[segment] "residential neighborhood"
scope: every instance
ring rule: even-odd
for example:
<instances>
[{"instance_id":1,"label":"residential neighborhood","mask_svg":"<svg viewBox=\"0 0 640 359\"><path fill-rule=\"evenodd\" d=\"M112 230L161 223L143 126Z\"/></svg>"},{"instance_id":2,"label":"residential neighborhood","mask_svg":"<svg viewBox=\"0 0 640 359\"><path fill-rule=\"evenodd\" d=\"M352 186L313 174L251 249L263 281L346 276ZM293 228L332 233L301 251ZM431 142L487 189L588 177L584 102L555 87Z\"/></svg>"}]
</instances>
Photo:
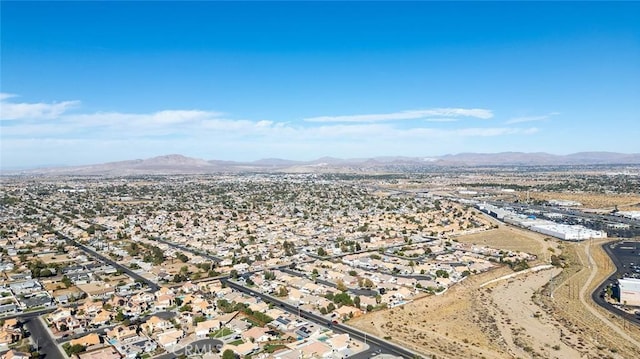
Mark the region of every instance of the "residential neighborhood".
<instances>
[{"instance_id":1,"label":"residential neighborhood","mask_svg":"<svg viewBox=\"0 0 640 359\"><path fill-rule=\"evenodd\" d=\"M494 228L490 220L471 206L443 196L422 193L410 194L382 189L380 182L362 183L304 175L247 175L239 176L194 177L155 179L117 179L65 178L48 182L8 182L4 188L0 266L2 270L0 314L15 319L34 313L65 356L81 358L144 358L180 356L199 345L212 349L196 355L220 355L228 350L242 357L269 358L297 358L301 357L346 358L371 349L364 336L349 331L348 320L376 311L397 307L427 296L441 294L468 277L508 263L525 263L536 256L457 242L454 236ZM5 330L6 349L24 341L26 331L16 322Z\"/></svg>"}]
</instances>

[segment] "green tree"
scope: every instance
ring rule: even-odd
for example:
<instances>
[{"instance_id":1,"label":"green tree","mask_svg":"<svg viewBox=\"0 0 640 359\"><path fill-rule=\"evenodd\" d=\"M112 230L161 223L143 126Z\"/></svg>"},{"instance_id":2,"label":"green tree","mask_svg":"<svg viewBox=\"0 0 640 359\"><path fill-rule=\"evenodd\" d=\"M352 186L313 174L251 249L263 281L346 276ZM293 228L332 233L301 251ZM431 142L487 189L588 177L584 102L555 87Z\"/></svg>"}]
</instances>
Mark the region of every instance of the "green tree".
<instances>
[{"instance_id":1,"label":"green tree","mask_svg":"<svg viewBox=\"0 0 640 359\"><path fill-rule=\"evenodd\" d=\"M238 274L237 270L233 269L234 270L231 270L229 274L231 278L236 279L238 278Z\"/></svg>"},{"instance_id":2,"label":"green tree","mask_svg":"<svg viewBox=\"0 0 640 359\"><path fill-rule=\"evenodd\" d=\"M280 285L279 290L277 295L280 297L284 297L288 296L289 293L286 287Z\"/></svg>"},{"instance_id":3,"label":"green tree","mask_svg":"<svg viewBox=\"0 0 640 359\"><path fill-rule=\"evenodd\" d=\"M223 352L222 359L235 359L235 354L232 350L228 349Z\"/></svg>"},{"instance_id":4,"label":"green tree","mask_svg":"<svg viewBox=\"0 0 640 359\"><path fill-rule=\"evenodd\" d=\"M369 289L373 288L374 284L369 278L365 278L363 281L363 286L368 289Z\"/></svg>"},{"instance_id":5,"label":"green tree","mask_svg":"<svg viewBox=\"0 0 640 359\"><path fill-rule=\"evenodd\" d=\"M61 280L61 281L65 286L67 288L71 287L73 284L71 280L69 279L67 275L64 275Z\"/></svg>"},{"instance_id":6,"label":"green tree","mask_svg":"<svg viewBox=\"0 0 640 359\"><path fill-rule=\"evenodd\" d=\"M344 282L340 279L339 279L336 284L336 288L341 291L344 292L346 292L348 289Z\"/></svg>"},{"instance_id":7,"label":"green tree","mask_svg":"<svg viewBox=\"0 0 640 359\"><path fill-rule=\"evenodd\" d=\"M358 308L360 308L361 302L361 300L359 296L356 296L353 300L354 306Z\"/></svg>"}]
</instances>

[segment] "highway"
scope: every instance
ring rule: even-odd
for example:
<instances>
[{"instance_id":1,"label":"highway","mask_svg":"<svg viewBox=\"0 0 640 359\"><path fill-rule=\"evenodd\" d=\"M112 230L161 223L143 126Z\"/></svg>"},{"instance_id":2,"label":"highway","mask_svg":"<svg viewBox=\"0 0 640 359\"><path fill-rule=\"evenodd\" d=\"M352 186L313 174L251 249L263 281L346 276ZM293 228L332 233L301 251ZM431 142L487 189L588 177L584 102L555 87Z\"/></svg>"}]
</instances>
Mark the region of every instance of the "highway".
<instances>
[{"instance_id":1,"label":"highway","mask_svg":"<svg viewBox=\"0 0 640 359\"><path fill-rule=\"evenodd\" d=\"M591 295L594 302L611 312L625 319L630 323L640 326L640 317L626 312L613 306L600 296L609 284L615 284L618 275L622 275L628 271L629 263L640 263L640 242L624 242L606 243L601 246L607 254L612 260L617 269L615 273L601 283L594 291ZM629 246L625 245L621 245L621 243L630 244ZM623 249L620 247L631 248L635 249Z\"/></svg>"},{"instance_id":2,"label":"highway","mask_svg":"<svg viewBox=\"0 0 640 359\"><path fill-rule=\"evenodd\" d=\"M130 269L102 255L82 244L58 231L54 231L59 237L63 238L68 242L92 256L105 263L109 264L125 273L134 279L140 281L144 283L150 288L152 292L157 292L160 288L160 286L154 282L148 279L141 276Z\"/></svg>"},{"instance_id":3,"label":"highway","mask_svg":"<svg viewBox=\"0 0 640 359\"><path fill-rule=\"evenodd\" d=\"M403 357L404 358L421 358L420 354L414 352L382 339L368 334L345 324L332 324L328 318L303 310L293 305L279 299L243 286L226 279L222 280L228 287L248 294L261 299L266 302L278 305L285 310L317 324L325 327L330 326L336 333L346 333L358 340L365 342L370 348L363 353L357 354L351 357L355 359L368 358L374 353L381 352Z\"/></svg>"}]
</instances>

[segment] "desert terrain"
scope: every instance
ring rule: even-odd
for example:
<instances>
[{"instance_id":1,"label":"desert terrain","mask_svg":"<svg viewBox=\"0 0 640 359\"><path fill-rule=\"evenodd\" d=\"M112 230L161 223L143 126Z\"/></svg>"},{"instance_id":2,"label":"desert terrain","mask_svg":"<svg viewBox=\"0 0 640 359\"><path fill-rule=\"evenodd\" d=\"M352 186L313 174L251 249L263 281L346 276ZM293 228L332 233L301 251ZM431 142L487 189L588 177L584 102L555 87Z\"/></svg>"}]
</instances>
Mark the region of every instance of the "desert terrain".
<instances>
[{"instance_id":1,"label":"desert terrain","mask_svg":"<svg viewBox=\"0 0 640 359\"><path fill-rule=\"evenodd\" d=\"M556 200L562 200L573 201L581 203L583 208L610 210L614 210L616 207L620 210L637 210L640 203L640 195L630 194L593 193L552 192L528 192L529 200L539 200L543 201ZM526 200L526 194L520 194L519 199Z\"/></svg>"},{"instance_id":2,"label":"desert terrain","mask_svg":"<svg viewBox=\"0 0 640 359\"><path fill-rule=\"evenodd\" d=\"M612 266L599 246L599 242L567 243L538 234L500 224L499 229L455 238L459 242L482 244L496 248L525 251L537 255L538 259L531 263L531 267L549 264L552 253L562 257L562 265L536 272L520 272L512 278L485 283L514 273L510 268L504 267L472 277L439 296L424 297L404 306L373 313L351 320L349 324L422 353L441 358L625 358L640 357L640 329L633 327L622 330L622 322L590 301L590 294L594 287L612 271Z\"/></svg>"}]
</instances>

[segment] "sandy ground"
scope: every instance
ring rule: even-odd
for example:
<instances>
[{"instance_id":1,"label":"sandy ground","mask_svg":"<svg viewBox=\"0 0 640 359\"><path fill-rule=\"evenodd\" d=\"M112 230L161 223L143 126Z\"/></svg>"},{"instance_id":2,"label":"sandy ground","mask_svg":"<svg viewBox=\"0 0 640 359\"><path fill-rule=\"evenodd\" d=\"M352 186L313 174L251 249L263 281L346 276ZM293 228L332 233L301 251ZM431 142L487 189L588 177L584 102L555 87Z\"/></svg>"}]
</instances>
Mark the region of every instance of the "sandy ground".
<instances>
[{"instance_id":1,"label":"sandy ground","mask_svg":"<svg viewBox=\"0 0 640 359\"><path fill-rule=\"evenodd\" d=\"M622 322L590 301L590 291L613 270L604 253L594 243L587 252L587 243L577 244L562 242L534 233L504 226L494 230L456 238L460 242L476 243L498 248L521 250L538 255L538 264L548 263L551 254L563 252L568 266L564 269L553 268L498 281L480 289L483 283L512 273L511 269L502 267L490 272L473 276L439 296L429 296L400 307L368 314L353 320L348 323L381 337L386 337L418 352L448 358L640 358L640 347L636 346L635 340L640 339L640 329L633 328L622 329Z\"/></svg>"},{"instance_id":2,"label":"sandy ground","mask_svg":"<svg viewBox=\"0 0 640 359\"><path fill-rule=\"evenodd\" d=\"M539 260L532 262L535 264L550 262L551 255L558 252L558 242L544 235L537 233L501 224L499 224L499 228L473 234L453 238L461 243L471 243L485 246L493 248L526 252L537 256Z\"/></svg>"},{"instance_id":3,"label":"sandy ground","mask_svg":"<svg viewBox=\"0 0 640 359\"><path fill-rule=\"evenodd\" d=\"M566 200L575 201L581 203L583 208L606 209L613 210L617 205L620 210L627 210L632 209L631 207L640 203L640 195L630 194L614 194L582 193L548 192L529 192L530 200L550 200L554 199L559 200ZM519 194L521 200L526 200L526 194Z\"/></svg>"},{"instance_id":4,"label":"sandy ground","mask_svg":"<svg viewBox=\"0 0 640 359\"><path fill-rule=\"evenodd\" d=\"M568 329L570 334L578 334L582 341L577 343L574 339L564 338L564 340L581 349L590 353L589 358L640 358L640 328L625 323L618 317L593 303L590 298L591 291L614 270L613 266L608 257L600 247L603 239L592 243L566 244L563 253L568 259L569 266L542 291L543 295L536 297L535 301L542 307L546 314L553 317L560 322ZM593 347L597 348L597 354L593 355Z\"/></svg>"}]
</instances>

